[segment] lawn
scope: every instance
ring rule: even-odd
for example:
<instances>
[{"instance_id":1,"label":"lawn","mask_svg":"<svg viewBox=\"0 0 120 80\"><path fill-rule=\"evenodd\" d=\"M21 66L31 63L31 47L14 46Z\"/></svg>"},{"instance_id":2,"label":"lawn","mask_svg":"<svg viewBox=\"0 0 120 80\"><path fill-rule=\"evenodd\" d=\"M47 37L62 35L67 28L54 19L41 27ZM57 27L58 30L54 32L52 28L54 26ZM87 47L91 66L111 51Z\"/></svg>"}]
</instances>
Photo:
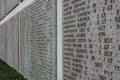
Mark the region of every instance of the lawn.
<instances>
[{"instance_id":1,"label":"lawn","mask_svg":"<svg viewBox=\"0 0 120 80\"><path fill-rule=\"evenodd\" d=\"M0 80L26 80L24 77L15 70L8 65L4 62L1 60L0 61Z\"/></svg>"}]
</instances>

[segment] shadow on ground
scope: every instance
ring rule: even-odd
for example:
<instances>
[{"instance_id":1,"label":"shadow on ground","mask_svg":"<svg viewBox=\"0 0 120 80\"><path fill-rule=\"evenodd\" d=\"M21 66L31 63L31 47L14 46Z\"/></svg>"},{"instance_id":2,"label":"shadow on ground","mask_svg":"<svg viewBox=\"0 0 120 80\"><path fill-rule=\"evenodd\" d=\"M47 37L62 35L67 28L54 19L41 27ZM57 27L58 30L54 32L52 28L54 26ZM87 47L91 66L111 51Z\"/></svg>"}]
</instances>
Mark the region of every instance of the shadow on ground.
<instances>
[{"instance_id":1,"label":"shadow on ground","mask_svg":"<svg viewBox=\"0 0 120 80\"><path fill-rule=\"evenodd\" d=\"M8 65L4 62L1 60L0 61L0 80L28 80L26 79L20 74L15 70Z\"/></svg>"}]
</instances>

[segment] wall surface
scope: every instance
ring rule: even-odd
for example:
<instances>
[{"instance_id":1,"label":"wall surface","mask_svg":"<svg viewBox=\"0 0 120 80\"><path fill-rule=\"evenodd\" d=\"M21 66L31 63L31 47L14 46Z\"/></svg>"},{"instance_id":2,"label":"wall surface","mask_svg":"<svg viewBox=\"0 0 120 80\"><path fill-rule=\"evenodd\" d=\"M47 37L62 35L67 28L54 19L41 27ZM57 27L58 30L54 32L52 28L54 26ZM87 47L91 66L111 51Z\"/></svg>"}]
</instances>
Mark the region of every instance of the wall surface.
<instances>
[{"instance_id":1,"label":"wall surface","mask_svg":"<svg viewBox=\"0 0 120 80\"><path fill-rule=\"evenodd\" d=\"M5 0L0 0L0 20L4 18L5 14Z\"/></svg>"},{"instance_id":2,"label":"wall surface","mask_svg":"<svg viewBox=\"0 0 120 80\"><path fill-rule=\"evenodd\" d=\"M15 0L0 0L0 19L1 19L0 24L0 58L20 73L29 80L120 80L120 36L120 0L19 0L21 1ZM6 4L1 4L3 2Z\"/></svg>"},{"instance_id":3,"label":"wall surface","mask_svg":"<svg viewBox=\"0 0 120 80\"><path fill-rule=\"evenodd\" d=\"M63 35L63 46L63 80L120 80L120 65L119 60L120 62L120 55L119 57L120 51L120 37L119 39L120 31L120 23L119 25L120 19L120 5L117 3L120 3L120 0L63 0L63 7L62 5L63 13L62 15L63 19L62 23Z\"/></svg>"},{"instance_id":4,"label":"wall surface","mask_svg":"<svg viewBox=\"0 0 120 80\"><path fill-rule=\"evenodd\" d=\"M18 55L19 51L19 47L18 46L19 42L18 44L19 40L18 39L19 37L18 33L19 35L19 14L16 15L12 17L12 18L7 21L6 21L4 25L6 26L4 26L5 28L5 36L2 37L5 37L5 53L3 53L7 56L5 56L6 58L6 62L12 67L18 71L18 66L19 68L18 63L19 57L18 59L19 53Z\"/></svg>"},{"instance_id":5,"label":"wall surface","mask_svg":"<svg viewBox=\"0 0 120 80\"><path fill-rule=\"evenodd\" d=\"M57 34L57 10L57 1L55 0L48 1L50 0L43 1L37 0L29 2L29 4L28 5L27 0L24 0L24 1L18 4L17 0L16 2L13 2L9 1L5 4L7 4L6 9L6 14L8 14L0 23L2 24L1 26L1 36L0 34L1 40L0 53L2 57L0 58L2 59L8 64L15 69L25 77L30 80L42 80L40 79L49 80L56 80L57 78ZM5 42L3 44L3 40L5 37ZM2 32L3 28L5 28L5 31L3 31ZM4 44L5 46L5 47L3 46ZM11 9L14 8L13 10ZM8 7L9 5L9 9ZM4 35L5 32L5 36ZM5 53L5 57L4 55Z\"/></svg>"},{"instance_id":6,"label":"wall surface","mask_svg":"<svg viewBox=\"0 0 120 80\"><path fill-rule=\"evenodd\" d=\"M40 79L47 80L56 80L57 66L56 58L57 54L56 50L56 27L57 29L56 22L56 2L55 0L48 1L50 0L43 1L37 0L36 1L29 5L24 9L20 12L20 35L19 33L20 37L19 36L20 40L20 64L18 65L22 66L20 68L20 73L21 73L31 80L36 80Z\"/></svg>"},{"instance_id":7,"label":"wall surface","mask_svg":"<svg viewBox=\"0 0 120 80\"><path fill-rule=\"evenodd\" d=\"M9 19L13 16L19 12L28 5L35 0L24 0L24 1L19 3L19 5L14 8L7 16L6 14L6 17L0 21L0 25L7 21Z\"/></svg>"}]
</instances>

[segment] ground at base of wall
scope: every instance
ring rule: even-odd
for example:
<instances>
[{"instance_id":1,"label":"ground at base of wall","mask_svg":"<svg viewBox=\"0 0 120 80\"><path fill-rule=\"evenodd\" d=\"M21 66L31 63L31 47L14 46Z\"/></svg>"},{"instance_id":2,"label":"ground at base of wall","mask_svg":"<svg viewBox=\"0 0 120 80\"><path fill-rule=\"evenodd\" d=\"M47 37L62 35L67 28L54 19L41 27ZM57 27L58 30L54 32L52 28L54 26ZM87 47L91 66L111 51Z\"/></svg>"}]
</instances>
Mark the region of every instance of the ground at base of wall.
<instances>
[{"instance_id":1,"label":"ground at base of wall","mask_svg":"<svg viewBox=\"0 0 120 80\"><path fill-rule=\"evenodd\" d=\"M0 80L28 80L26 79L20 74L15 70L8 65L4 62L1 60L0 61Z\"/></svg>"}]
</instances>

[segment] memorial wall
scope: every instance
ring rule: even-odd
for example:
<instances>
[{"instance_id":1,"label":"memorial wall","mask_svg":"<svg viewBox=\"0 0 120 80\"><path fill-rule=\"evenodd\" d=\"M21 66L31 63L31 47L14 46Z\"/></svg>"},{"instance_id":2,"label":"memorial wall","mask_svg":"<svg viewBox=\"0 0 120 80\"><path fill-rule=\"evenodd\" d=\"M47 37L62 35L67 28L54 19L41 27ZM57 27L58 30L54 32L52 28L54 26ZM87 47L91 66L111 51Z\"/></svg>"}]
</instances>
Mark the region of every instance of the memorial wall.
<instances>
[{"instance_id":1,"label":"memorial wall","mask_svg":"<svg viewBox=\"0 0 120 80\"><path fill-rule=\"evenodd\" d=\"M17 14L14 16L5 23L5 47L6 61L10 66L17 70L18 70L18 37L19 39L18 32L19 24L18 19L19 21L19 15Z\"/></svg>"},{"instance_id":2,"label":"memorial wall","mask_svg":"<svg viewBox=\"0 0 120 80\"><path fill-rule=\"evenodd\" d=\"M19 0L5 0L5 9L6 7L5 11L7 15L13 8L14 8L19 4Z\"/></svg>"},{"instance_id":3,"label":"memorial wall","mask_svg":"<svg viewBox=\"0 0 120 80\"><path fill-rule=\"evenodd\" d=\"M33 79L34 80L56 80L56 74L57 70L56 65L57 67L56 58L56 1L54 0L47 0L45 1L41 0L37 0L30 5L29 5L24 9L20 12L20 56L19 54L20 62L20 72L24 75L25 75Z\"/></svg>"},{"instance_id":4,"label":"memorial wall","mask_svg":"<svg viewBox=\"0 0 120 80\"><path fill-rule=\"evenodd\" d=\"M120 4L119 6L120 0L63 0L63 14L62 16L63 20L62 24L63 32L63 74L63 80L120 80L120 36L119 38L120 32Z\"/></svg>"},{"instance_id":5,"label":"memorial wall","mask_svg":"<svg viewBox=\"0 0 120 80\"><path fill-rule=\"evenodd\" d=\"M0 0L0 20L1 20L10 12L19 4L19 0ZM21 1L22 1L23 0L21 0Z\"/></svg>"},{"instance_id":6,"label":"memorial wall","mask_svg":"<svg viewBox=\"0 0 120 80\"><path fill-rule=\"evenodd\" d=\"M57 58L56 53L57 55L56 48L56 25L57 23L56 18L57 14L56 16L57 9L56 11L56 1L54 0L49 1L49 0L44 1L42 0L36 0L22 10L14 16L12 17L0 26L1 33L0 34L0 42L1 46L0 47L0 51L1 59L3 60L9 65L15 69L19 72L25 77L30 80L56 80L57 76ZM11 5L13 4L11 3L10 3ZM11 11L9 10L8 10L6 11ZM16 4L15 2L14 5Z\"/></svg>"},{"instance_id":7,"label":"memorial wall","mask_svg":"<svg viewBox=\"0 0 120 80\"><path fill-rule=\"evenodd\" d=\"M28 32L27 34L28 29L27 31L28 25L28 21L27 23L28 19L26 18L28 18L26 13L25 10L25 9L21 11L19 17L20 21L19 19L19 72L23 75L27 74L29 72L25 73L25 72L27 68L28 70L27 65L28 67L27 60L29 56L28 53L27 42L27 38Z\"/></svg>"},{"instance_id":8,"label":"memorial wall","mask_svg":"<svg viewBox=\"0 0 120 80\"><path fill-rule=\"evenodd\" d=\"M0 0L0 21L5 15L5 10L4 12L5 8L5 0Z\"/></svg>"},{"instance_id":9,"label":"memorial wall","mask_svg":"<svg viewBox=\"0 0 120 80\"><path fill-rule=\"evenodd\" d=\"M5 61L6 60L5 57L5 25L3 24L1 25L0 26L0 58Z\"/></svg>"},{"instance_id":10,"label":"memorial wall","mask_svg":"<svg viewBox=\"0 0 120 80\"><path fill-rule=\"evenodd\" d=\"M15 69L25 77L29 80L120 80L120 23L120 0L61 0L35 0L28 5L1 25L0 26L0 59L4 60L8 64ZM2 4L4 0L0 0L0 18L1 20L8 14L22 1L27 1L25 0L5 0L7 5ZM62 65L56 63L61 61ZM57 1L62 2L57 4ZM61 34L63 36L57 36ZM58 72L61 71L62 73Z\"/></svg>"}]
</instances>

